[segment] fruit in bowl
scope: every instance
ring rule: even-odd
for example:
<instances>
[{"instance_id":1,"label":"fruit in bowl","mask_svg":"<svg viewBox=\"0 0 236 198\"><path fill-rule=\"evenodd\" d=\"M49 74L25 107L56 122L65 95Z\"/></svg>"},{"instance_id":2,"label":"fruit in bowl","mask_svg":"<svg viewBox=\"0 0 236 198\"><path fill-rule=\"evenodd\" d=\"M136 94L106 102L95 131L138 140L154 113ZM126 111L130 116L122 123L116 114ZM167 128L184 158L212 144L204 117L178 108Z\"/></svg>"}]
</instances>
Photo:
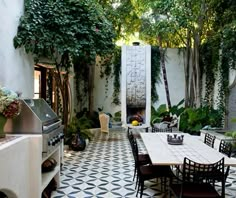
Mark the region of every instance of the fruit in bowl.
<instances>
[{"instance_id":1,"label":"fruit in bowl","mask_svg":"<svg viewBox=\"0 0 236 198\"><path fill-rule=\"evenodd\" d=\"M132 126L138 126L139 124L140 123L136 120L133 120L132 122Z\"/></svg>"}]
</instances>

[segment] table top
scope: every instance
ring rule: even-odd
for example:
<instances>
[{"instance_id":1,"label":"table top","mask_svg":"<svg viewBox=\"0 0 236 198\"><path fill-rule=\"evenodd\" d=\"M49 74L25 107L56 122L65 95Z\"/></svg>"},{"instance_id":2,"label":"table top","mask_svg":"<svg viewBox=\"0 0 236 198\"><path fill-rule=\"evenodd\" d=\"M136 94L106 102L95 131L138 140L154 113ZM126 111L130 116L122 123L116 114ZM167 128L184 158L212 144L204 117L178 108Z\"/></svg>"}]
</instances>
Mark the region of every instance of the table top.
<instances>
[{"instance_id":1,"label":"table top","mask_svg":"<svg viewBox=\"0 0 236 198\"><path fill-rule=\"evenodd\" d=\"M184 134L184 140L182 145L171 145L167 143L167 134L173 135L175 133L140 133L144 144L153 164L156 165L182 165L185 157L186 157L196 162L208 164L209 163L214 163L225 157L225 166L236 166L236 158L229 158L225 155L210 147L205 144L200 140L199 136L194 136L184 133L176 133L179 135Z\"/></svg>"}]
</instances>

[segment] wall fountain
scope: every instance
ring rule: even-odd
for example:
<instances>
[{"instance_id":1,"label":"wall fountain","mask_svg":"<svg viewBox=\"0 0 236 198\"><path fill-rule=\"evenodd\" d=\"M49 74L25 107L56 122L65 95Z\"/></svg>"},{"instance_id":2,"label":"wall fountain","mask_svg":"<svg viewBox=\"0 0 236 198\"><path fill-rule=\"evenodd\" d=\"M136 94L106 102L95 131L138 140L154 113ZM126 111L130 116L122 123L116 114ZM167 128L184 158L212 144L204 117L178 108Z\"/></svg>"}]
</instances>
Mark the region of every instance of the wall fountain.
<instances>
[{"instance_id":1,"label":"wall fountain","mask_svg":"<svg viewBox=\"0 0 236 198\"><path fill-rule=\"evenodd\" d=\"M137 120L142 127L147 127L150 125L151 107L151 46L148 45L144 46L135 45L133 46L122 46L122 58L121 91L121 103L122 113L121 117L122 121L124 127L131 125L133 120Z\"/></svg>"}]
</instances>

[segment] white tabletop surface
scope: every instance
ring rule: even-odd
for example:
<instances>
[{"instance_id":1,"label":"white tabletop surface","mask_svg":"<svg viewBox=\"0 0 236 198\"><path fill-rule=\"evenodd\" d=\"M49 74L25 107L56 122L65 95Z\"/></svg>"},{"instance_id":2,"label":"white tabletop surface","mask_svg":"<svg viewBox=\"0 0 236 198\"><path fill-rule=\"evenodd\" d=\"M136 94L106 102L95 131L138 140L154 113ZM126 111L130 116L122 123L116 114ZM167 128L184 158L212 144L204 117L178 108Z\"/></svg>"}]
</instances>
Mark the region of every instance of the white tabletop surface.
<instances>
[{"instance_id":1,"label":"white tabletop surface","mask_svg":"<svg viewBox=\"0 0 236 198\"><path fill-rule=\"evenodd\" d=\"M229 158L225 155L210 147L203 143L198 136L192 136L188 134L184 133L184 140L182 145L171 145L167 143L167 133L140 133L144 144L153 164L156 165L179 165L183 164L184 156L196 162L201 163L214 163L218 161L223 157L225 157L225 166L231 165L232 166L236 166L236 158ZM171 136L175 133L170 133ZM179 136L182 133L178 133Z\"/></svg>"}]
</instances>

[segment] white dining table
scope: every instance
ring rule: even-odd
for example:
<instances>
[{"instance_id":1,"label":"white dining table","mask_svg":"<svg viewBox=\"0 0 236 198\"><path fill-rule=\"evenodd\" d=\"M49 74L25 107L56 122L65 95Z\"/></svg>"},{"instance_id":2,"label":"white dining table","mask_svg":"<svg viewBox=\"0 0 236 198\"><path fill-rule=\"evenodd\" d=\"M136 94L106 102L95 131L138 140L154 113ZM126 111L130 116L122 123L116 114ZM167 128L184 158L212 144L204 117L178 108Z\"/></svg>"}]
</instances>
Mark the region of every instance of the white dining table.
<instances>
[{"instance_id":1,"label":"white dining table","mask_svg":"<svg viewBox=\"0 0 236 198\"><path fill-rule=\"evenodd\" d=\"M205 164L214 163L218 161L224 157L225 159L225 166L236 166L236 158L230 158L225 155L221 153L217 150L208 146L197 136L193 136L186 133L181 133L140 133L142 139L153 165L182 165L185 157L186 157L196 162ZM183 145L172 145L168 144L167 139L168 134L173 136L173 134L177 134L178 136L183 134L184 136Z\"/></svg>"}]
</instances>

